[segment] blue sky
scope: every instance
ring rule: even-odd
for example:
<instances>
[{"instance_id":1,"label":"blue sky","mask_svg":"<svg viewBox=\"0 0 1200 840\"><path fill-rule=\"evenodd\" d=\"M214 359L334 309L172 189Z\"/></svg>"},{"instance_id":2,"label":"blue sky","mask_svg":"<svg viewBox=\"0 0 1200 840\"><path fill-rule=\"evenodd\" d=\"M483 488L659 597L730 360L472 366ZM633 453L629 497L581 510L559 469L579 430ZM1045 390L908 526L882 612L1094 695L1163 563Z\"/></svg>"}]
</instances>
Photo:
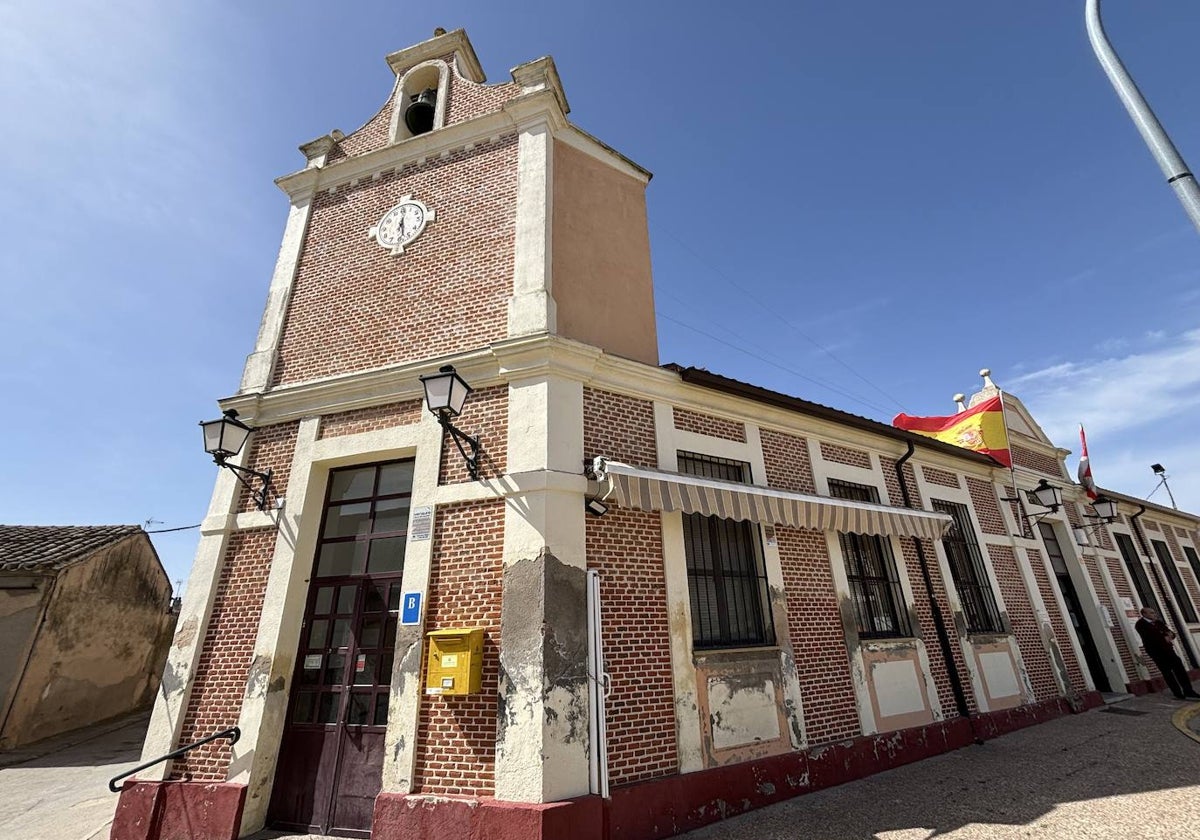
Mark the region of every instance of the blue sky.
<instances>
[{"instance_id":1,"label":"blue sky","mask_svg":"<svg viewBox=\"0 0 1200 840\"><path fill-rule=\"evenodd\" d=\"M391 87L384 54L427 38L435 26L466 27L491 82L505 81L513 65L553 54L578 124L656 173L648 193L662 360L698 366L887 422L894 413L949 414L953 392L975 390L980 366L1024 400L1058 444L1076 450L1075 423L1084 422L1099 483L1142 497L1156 486L1148 464L1164 463L1180 506L1200 511L1200 243L1095 62L1083 29L1083 2L1012 1L990 6L958 2L625 3L159 3L147 0L0 2L0 121L9 144L0 169L9 199L0 204L0 386L5 396L0 422L0 521L15 524L143 523L163 529L196 524L205 512L216 469L202 452L197 422L216 415L215 400L233 393L253 343L286 214L286 200L271 181L304 163L295 146L337 127L349 132L375 113ZM1200 168L1200 65L1194 49L1200 6L1180 0L1109 0L1104 11L1110 35L1186 158ZM197 540L195 530L154 537L172 579L185 578Z\"/></svg>"}]
</instances>

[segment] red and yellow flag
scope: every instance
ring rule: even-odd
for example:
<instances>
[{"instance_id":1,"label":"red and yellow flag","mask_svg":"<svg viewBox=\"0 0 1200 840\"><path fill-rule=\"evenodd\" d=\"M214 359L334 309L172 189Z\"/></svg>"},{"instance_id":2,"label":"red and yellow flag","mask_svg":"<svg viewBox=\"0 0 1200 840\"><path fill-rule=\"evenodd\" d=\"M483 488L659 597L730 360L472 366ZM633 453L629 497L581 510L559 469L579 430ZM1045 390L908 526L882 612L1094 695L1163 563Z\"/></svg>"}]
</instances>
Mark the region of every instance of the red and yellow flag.
<instances>
[{"instance_id":1,"label":"red and yellow flag","mask_svg":"<svg viewBox=\"0 0 1200 840\"><path fill-rule=\"evenodd\" d=\"M902 413L893 418L893 426L923 435L957 446L986 454L1004 466L1011 468L1012 463L1001 397L996 396L979 403L973 407L953 415L938 417L914 417Z\"/></svg>"}]
</instances>

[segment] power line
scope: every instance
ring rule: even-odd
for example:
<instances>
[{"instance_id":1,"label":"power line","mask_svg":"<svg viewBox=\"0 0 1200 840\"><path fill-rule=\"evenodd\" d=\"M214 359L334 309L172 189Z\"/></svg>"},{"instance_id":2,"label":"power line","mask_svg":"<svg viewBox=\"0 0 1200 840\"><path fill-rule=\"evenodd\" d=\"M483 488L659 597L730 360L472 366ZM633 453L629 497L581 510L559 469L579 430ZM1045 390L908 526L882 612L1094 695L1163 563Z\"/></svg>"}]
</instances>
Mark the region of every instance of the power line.
<instances>
[{"instance_id":1,"label":"power line","mask_svg":"<svg viewBox=\"0 0 1200 840\"><path fill-rule=\"evenodd\" d=\"M166 529L150 530L146 531L147 534L165 533L200 528L202 523L200 523L193 525Z\"/></svg>"},{"instance_id":2,"label":"power line","mask_svg":"<svg viewBox=\"0 0 1200 840\"><path fill-rule=\"evenodd\" d=\"M797 325L780 315L776 308L769 306L761 300L749 289L724 273L714 265L710 263L675 234L660 225L656 225L657 229L664 233L721 279L740 291L750 300L836 362L857 378L898 406L903 410L907 410L903 403L868 379L822 344L799 328Z\"/></svg>"},{"instance_id":3,"label":"power line","mask_svg":"<svg viewBox=\"0 0 1200 840\"><path fill-rule=\"evenodd\" d=\"M886 409L822 381L806 375L770 359L713 335L706 331L665 314L659 311L660 317L699 334L730 348L784 371L792 375L826 389L847 399L868 407L876 411L887 413Z\"/></svg>"}]
</instances>

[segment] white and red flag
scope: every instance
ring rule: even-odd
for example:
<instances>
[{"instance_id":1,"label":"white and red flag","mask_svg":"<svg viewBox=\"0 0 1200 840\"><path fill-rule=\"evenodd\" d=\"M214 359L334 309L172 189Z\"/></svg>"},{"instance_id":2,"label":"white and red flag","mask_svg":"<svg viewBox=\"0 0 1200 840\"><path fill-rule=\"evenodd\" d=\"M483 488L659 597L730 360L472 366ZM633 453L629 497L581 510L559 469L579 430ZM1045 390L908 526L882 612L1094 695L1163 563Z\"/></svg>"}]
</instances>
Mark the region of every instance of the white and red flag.
<instances>
[{"instance_id":1,"label":"white and red flag","mask_svg":"<svg viewBox=\"0 0 1200 840\"><path fill-rule=\"evenodd\" d=\"M1098 494L1091 470L1084 427L1080 423L1080 435L1082 451L1077 473L1079 483L1084 489L1089 499L1093 501L1098 498Z\"/></svg>"}]
</instances>

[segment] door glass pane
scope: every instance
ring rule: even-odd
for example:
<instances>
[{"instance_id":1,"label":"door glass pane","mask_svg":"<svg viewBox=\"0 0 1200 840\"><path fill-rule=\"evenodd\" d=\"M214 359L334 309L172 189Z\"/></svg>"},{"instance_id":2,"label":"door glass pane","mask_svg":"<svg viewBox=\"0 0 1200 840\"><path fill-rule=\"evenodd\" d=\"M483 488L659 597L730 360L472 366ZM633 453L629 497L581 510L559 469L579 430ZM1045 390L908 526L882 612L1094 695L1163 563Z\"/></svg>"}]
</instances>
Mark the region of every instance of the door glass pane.
<instances>
[{"instance_id":1,"label":"door glass pane","mask_svg":"<svg viewBox=\"0 0 1200 840\"><path fill-rule=\"evenodd\" d=\"M317 697L316 692L304 691L297 695L294 707L292 720L296 723L309 723L312 719Z\"/></svg>"},{"instance_id":2,"label":"door glass pane","mask_svg":"<svg viewBox=\"0 0 1200 840\"><path fill-rule=\"evenodd\" d=\"M369 718L373 697L371 693L354 692L350 696L346 723L352 725L367 725Z\"/></svg>"},{"instance_id":3,"label":"door glass pane","mask_svg":"<svg viewBox=\"0 0 1200 840\"><path fill-rule=\"evenodd\" d=\"M314 605L314 614L323 615L329 613L333 600L333 587L319 587Z\"/></svg>"},{"instance_id":4,"label":"door glass pane","mask_svg":"<svg viewBox=\"0 0 1200 840\"><path fill-rule=\"evenodd\" d=\"M368 497L372 495L375 471L373 466L359 469L337 471L331 474L330 501L334 502Z\"/></svg>"},{"instance_id":5,"label":"door glass pane","mask_svg":"<svg viewBox=\"0 0 1200 840\"><path fill-rule=\"evenodd\" d=\"M367 542L349 541L347 542L326 543L321 549L316 572L316 577L340 577L364 573L367 548Z\"/></svg>"},{"instance_id":6,"label":"door glass pane","mask_svg":"<svg viewBox=\"0 0 1200 840\"><path fill-rule=\"evenodd\" d=\"M395 537L393 538L378 539L372 541L369 569L370 574L379 574L389 572L401 571L403 567L406 537Z\"/></svg>"},{"instance_id":7,"label":"door glass pane","mask_svg":"<svg viewBox=\"0 0 1200 840\"><path fill-rule=\"evenodd\" d=\"M414 462L410 460L386 465L380 467L380 475L378 495L389 495L401 493L407 494L411 493Z\"/></svg>"},{"instance_id":8,"label":"door glass pane","mask_svg":"<svg viewBox=\"0 0 1200 840\"><path fill-rule=\"evenodd\" d=\"M321 654L308 654L303 657L302 662L302 667L300 673L300 683L303 685L319 685L322 671L323 658Z\"/></svg>"},{"instance_id":9,"label":"door glass pane","mask_svg":"<svg viewBox=\"0 0 1200 840\"><path fill-rule=\"evenodd\" d=\"M364 598L363 612L367 613L376 613L385 611L386 584L381 585L372 585L367 588Z\"/></svg>"},{"instance_id":10,"label":"door glass pane","mask_svg":"<svg viewBox=\"0 0 1200 840\"><path fill-rule=\"evenodd\" d=\"M343 648L348 646L350 637L350 619L336 619L333 624L333 630L328 646L332 648Z\"/></svg>"},{"instance_id":11,"label":"door glass pane","mask_svg":"<svg viewBox=\"0 0 1200 840\"><path fill-rule=\"evenodd\" d=\"M340 586L338 593L337 606L337 614L352 614L354 609L354 604L357 587L353 584Z\"/></svg>"},{"instance_id":12,"label":"door glass pane","mask_svg":"<svg viewBox=\"0 0 1200 840\"><path fill-rule=\"evenodd\" d=\"M396 583L391 586L388 602L388 610L394 612L398 611L400 607L401 595L401 583Z\"/></svg>"},{"instance_id":13,"label":"door glass pane","mask_svg":"<svg viewBox=\"0 0 1200 840\"><path fill-rule=\"evenodd\" d=\"M333 724L337 722L337 715L339 710L340 694L327 692L320 695L319 711L316 723L321 724Z\"/></svg>"},{"instance_id":14,"label":"door glass pane","mask_svg":"<svg viewBox=\"0 0 1200 840\"><path fill-rule=\"evenodd\" d=\"M358 644L360 648L376 648L380 646L383 626L383 619L380 615L371 617L364 617L361 627Z\"/></svg>"},{"instance_id":15,"label":"door glass pane","mask_svg":"<svg viewBox=\"0 0 1200 840\"><path fill-rule=\"evenodd\" d=\"M355 666L353 678L353 683L357 685L374 685L376 670L378 664L379 656L376 652L367 654L359 654Z\"/></svg>"},{"instance_id":16,"label":"door glass pane","mask_svg":"<svg viewBox=\"0 0 1200 840\"><path fill-rule=\"evenodd\" d=\"M313 620L309 635L308 644L308 648L321 648L325 647L328 636L328 620L322 619Z\"/></svg>"},{"instance_id":17,"label":"door glass pane","mask_svg":"<svg viewBox=\"0 0 1200 840\"><path fill-rule=\"evenodd\" d=\"M388 695L385 691L375 695L375 704L374 725L381 726L386 725L387 721L388 703Z\"/></svg>"},{"instance_id":18,"label":"door glass pane","mask_svg":"<svg viewBox=\"0 0 1200 840\"><path fill-rule=\"evenodd\" d=\"M384 533L406 531L408 526L410 500L405 498L387 499L377 502L375 512L373 533Z\"/></svg>"},{"instance_id":19,"label":"door glass pane","mask_svg":"<svg viewBox=\"0 0 1200 840\"><path fill-rule=\"evenodd\" d=\"M328 509L324 534L324 538L359 536L367 534L370 529L370 504L366 502L336 506Z\"/></svg>"},{"instance_id":20,"label":"door glass pane","mask_svg":"<svg viewBox=\"0 0 1200 840\"><path fill-rule=\"evenodd\" d=\"M326 659L324 674L324 684L329 685L339 685L343 683L346 657L344 654L330 654Z\"/></svg>"}]
</instances>

